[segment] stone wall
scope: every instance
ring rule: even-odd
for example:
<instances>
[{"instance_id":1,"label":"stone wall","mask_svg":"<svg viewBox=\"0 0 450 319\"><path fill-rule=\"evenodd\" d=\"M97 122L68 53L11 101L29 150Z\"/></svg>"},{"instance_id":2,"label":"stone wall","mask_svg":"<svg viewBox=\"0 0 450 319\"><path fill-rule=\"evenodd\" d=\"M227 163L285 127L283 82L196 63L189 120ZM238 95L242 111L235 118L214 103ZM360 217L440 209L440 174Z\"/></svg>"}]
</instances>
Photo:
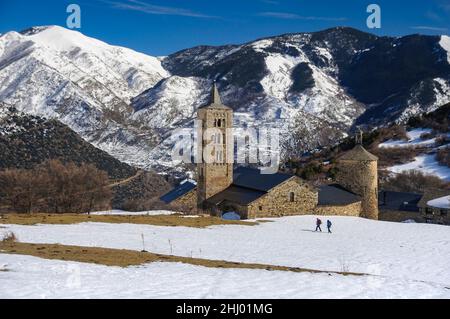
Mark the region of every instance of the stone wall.
<instances>
[{"instance_id":1,"label":"stone wall","mask_svg":"<svg viewBox=\"0 0 450 319\"><path fill-rule=\"evenodd\" d=\"M248 219L248 206L246 205L242 205L235 203L231 203L227 201L223 201L219 206L220 207L211 208L211 215L220 217L222 212L228 212L232 211L238 213L241 217L241 219Z\"/></svg>"},{"instance_id":2,"label":"stone wall","mask_svg":"<svg viewBox=\"0 0 450 319\"><path fill-rule=\"evenodd\" d=\"M361 216L362 208L362 204L361 202L351 203L353 204L335 206L327 205L320 205L315 208L314 213L314 214L318 215L333 216L348 216L359 217Z\"/></svg>"},{"instance_id":3,"label":"stone wall","mask_svg":"<svg viewBox=\"0 0 450 319\"><path fill-rule=\"evenodd\" d=\"M420 208L420 214L424 220L425 222L439 224L446 225L450 225L450 209L443 209L432 207L428 207L424 208Z\"/></svg>"},{"instance_id":4,"label":"stone wall","mask_svg":"<svg viewBox=\"0 0 450 319\"><path fill-rule=\"evenodd\" d=\"M398 222L402 222L408 220L413 220L416 222L421 223L425 222L425 219L421 216L420 212L409 212L393 210L386 210L384 209L379 211L379 220L383 221Z\"/></svg>"},{"instance_id":5,"label":"stone wall","mask_svg":"<svg viewBox=\"0 0 450 319\"><path fill-rule=\"evenodd\" d=\"M251 219L265 217L277 217L295 215L303 215L312 213L318 202L318 195L317 191L297 177L294 177L274 188L265 195L248 205L247 210L247 217ZM294 201L291 203L291 193L294 193Z\"/></svg>"},{"instance_id":6,"label":"stone wall","mask_svg":"<svg viewBox=\"0 0 450 319\"><path fill-rule=\"evenodd\" d=\"M184 195L178 198L171 203L170 204L170 209L172 209L176 211L178 211L189 214L196 214L197 212L197 189L195 188L190 191Z\"/></svg>"},{"instance_id":7,"label":"stone wall","mask_svg":"<svg viewBox=\"0 0 450 319\"><path fill-rule=\"evenodd\" d=\"M340 160L339 162L337 178L336 179L339 184L356 194L362 197L362 213L361 217L378 220L378 182L377 161L366 161Z\"/></svg>"}]
</instances>

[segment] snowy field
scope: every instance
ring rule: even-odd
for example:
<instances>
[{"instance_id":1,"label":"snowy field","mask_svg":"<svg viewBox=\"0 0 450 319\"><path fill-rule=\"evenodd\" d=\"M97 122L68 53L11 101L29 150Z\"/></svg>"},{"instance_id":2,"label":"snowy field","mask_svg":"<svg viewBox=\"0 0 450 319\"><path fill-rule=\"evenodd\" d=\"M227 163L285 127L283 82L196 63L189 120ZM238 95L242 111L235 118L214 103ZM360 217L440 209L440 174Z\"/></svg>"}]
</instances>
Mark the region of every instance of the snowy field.
<instances>
[{"instance_id":1,"label":"snowy field","mask_svg":"<svg viewBox=\"0 0 450 319\"><path fill-rule=\"evenodd\" d=\"M254 226L222 225L202 229L194 228L123 224L85 223L74 225L40 225L34 226L4 225L0 232L13 231L22 242L50 243L142 250L141 233L145 236L146 250L157 253L170 254L181 256L300 267L333 271L346 271L370 274L366 276L351 276L242 269L219 269L173 263L154 263L136 267L120 268L70 262L46 260L28 256L0 255L0 266L10 271L0 271L0 298L20 297L53 298L207 298L437 298L450 298L450 232L448 226L406 223L393 223L346 217L332 217L334 228L333 234L313 232L315 216L298 216L276 219Z\"/></svg>"},{"instance_id":2,"label":"snowy field","mask_svg":"<svg viewBox=\"0 0 450 319\"><path fill-rule=\"evenodd\" d=\"M127 215L125 216L132 215L140 216L143 215L149 216L166 215L170 215L179 214L179 213L171 211L163 210L147 211L137 212L131 212L120 210L112 210L108 211L104 211L89 213L92 215Z\"/></svg>"}]
</instances>

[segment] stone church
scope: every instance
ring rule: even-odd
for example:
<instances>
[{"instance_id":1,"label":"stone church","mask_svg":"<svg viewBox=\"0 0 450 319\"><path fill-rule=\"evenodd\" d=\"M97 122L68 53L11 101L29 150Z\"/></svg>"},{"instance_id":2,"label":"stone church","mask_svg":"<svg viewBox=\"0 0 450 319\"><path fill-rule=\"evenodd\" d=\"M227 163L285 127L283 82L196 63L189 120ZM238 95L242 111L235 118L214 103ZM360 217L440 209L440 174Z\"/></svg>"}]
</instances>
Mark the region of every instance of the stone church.
<instances>
[{"instance_id":1,"label":"stone church","mask_svg":"<svg viewBox=\"0 0 450 319\"><path fill-rule=\"evenodd\" d=\"M201 122L199 136L197 148L200 158L205 159L197 165L198 182L185 182L160 198L163 202L186 211L219 216L226 212L236 212L244 219L298 215L338 215L363 217L378 220L377 157L371 154L359 143L351 150L338 159L338 167L337 184L325 185L315 188L297 176L283 173L261 174L259 170L245 167L233 167L234 139L230 129L233 125L233 110L222 104L216 85L212 89L210 103L198 109L198 118ZM204 148L210 146L212 141L215 146L203 153ZM211 134L200 134L206 129L211 129ZM204 154L208 155L207 161Z\"/></svg>"}]
</instances>

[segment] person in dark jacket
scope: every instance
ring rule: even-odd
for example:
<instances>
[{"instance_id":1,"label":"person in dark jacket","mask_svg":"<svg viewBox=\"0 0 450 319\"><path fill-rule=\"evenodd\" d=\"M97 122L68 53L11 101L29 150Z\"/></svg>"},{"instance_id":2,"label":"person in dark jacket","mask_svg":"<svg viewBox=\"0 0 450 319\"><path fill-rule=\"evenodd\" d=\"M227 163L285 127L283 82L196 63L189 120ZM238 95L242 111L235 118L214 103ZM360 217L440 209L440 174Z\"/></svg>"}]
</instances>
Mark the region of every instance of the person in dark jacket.
<instances>
[{"instance_id":1,"label":"person in dark jacket","mask_svg":"<svg viewBox=\"0 0 450 319\"><path fill-rule=\"evenodd\" d=\"M328 233L330 233L331 235L332 231L331 233L332 222L329 220L327 220L327 225Z\"/></svg>"},{"instance_id":2,"label":"person in dark jacket","mask_svg":"<svg viewBox=\"0 0 450 319\"><path fill-rule=\"evenodd\" d=\"M317 217L316 224L316 230L314 231L318 231L318 229L321 233L322 232L321 227L320 227L322 223L322 221L318 218Z\"/></svg>"}]
</instances>

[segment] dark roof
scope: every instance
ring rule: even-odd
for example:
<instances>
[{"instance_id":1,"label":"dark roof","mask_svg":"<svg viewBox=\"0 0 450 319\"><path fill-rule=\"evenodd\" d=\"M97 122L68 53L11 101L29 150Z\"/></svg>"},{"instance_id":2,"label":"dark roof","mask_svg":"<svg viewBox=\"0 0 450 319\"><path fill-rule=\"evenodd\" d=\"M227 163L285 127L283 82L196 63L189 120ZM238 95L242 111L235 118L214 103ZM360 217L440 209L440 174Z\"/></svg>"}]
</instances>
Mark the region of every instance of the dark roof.
<instances>
[{"instance_id":1,"label":"dark roof","mask_svg":"<svg viewBox=\"0 0 450 319\"><path fill-rule=\"evenodd\" d=\"M200 109L204 108L225 109L232 109L227 106L226 106L222 103L218 89L216 84L214 81L212 88L211 87L211 92L210 99L208 104L201 107L200 108Z\"/></svg>"},{"instance_id":2,"label":"dark roof","mask_svg":"<svg viewBox=\"0 0 450 319\"><path fill-rule=\"evenodd\" d=\"M206 201L212 204L217 205L224 201L227 201L243 205L246 205L254 201L267 193L263 191L254 190L233 185L211 197Z\"/></svg>"},{"instance_id":3,"label":"dark roof","mask_svg":"<svg viewBox=\"0 0 450 319\"><path fill-rule=\"evenodd\" d=\"M352 150L348 151L338 158L339 160L360 161L377 161L379 157L377 157L366 150L362 145L358 144Z\"/></svg>"},{"instance_id":4,"label":"dark roof","mask_svg":"<svg viewBox=\"0 0 450 319\"><path fill-rule=\"evenodd\" d=\"M233 185L260 191L267 192L278 185L286 181L294 176L289 174L280 173L270 174L261 174L260 170L246 167L239 167L234 170L234 175Z\"/></svg>"},{"instance_id":5,"label":"dark roof","mask_svg":"<svg viewBox=\"0 0 450 319\"><path fill-rule=\"evenodd\" d=\"M185 182L186 183L181 184L173 189L169 192L162 196L160 199L161 200L167 204L168 204L173 201L186 194L192 190L196 188L196 184L193 183L189 181Z\"/></svg>"},{"instance_id":6,"label":"dark roof","mask_svg":"<svg viewBox=\"0 0 450 319\"><path fill-rule=\"evenodd\" d=\"M361 198L357 195L347 190L341 186L337 184L330 185L324 185L319 188L319 194L318 205L348 205L354 203L360 202Z\"/></svg>"},{"instance_id":7,"label":"dark roof","mask_svg":"<svg viewBox=\"0 0 450 319\"><path fill-rule=\"evenodd\" d=\"M382 209L401 211L414 212L418 212L419 208L418 204L423 196L422 194L402 192L388 191L380 191L379 194L379 208Z\"/></svg>"}]
</instances>

